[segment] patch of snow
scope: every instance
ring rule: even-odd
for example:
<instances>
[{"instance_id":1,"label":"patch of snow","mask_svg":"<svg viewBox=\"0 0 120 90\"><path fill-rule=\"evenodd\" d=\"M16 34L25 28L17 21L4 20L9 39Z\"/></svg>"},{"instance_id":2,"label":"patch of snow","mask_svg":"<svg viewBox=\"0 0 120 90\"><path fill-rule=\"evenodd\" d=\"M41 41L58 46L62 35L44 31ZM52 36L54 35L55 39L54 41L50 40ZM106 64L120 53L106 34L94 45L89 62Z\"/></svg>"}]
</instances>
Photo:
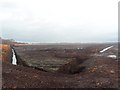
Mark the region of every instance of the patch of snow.
<instances>
[{"instance_id":1,"label":"patch of snow","mask_svg":"<svg viewBox=\"0 0 120 90\"><path fill-rule=\"evenodd\" d=\"M118 57L115 55L108 55L107 57L115 59Z\"/></svg>"},{"instance_id":2,"label":"patch of snow","mask_svg":"<svg viewBox=\"0 0 120 90\"><path fill-rule=\"evenodd\" d=\"M13 49L12 50L13 55L12 59L12 63L13 65L17 65L17 61L15 53Z\"/></svg>"},{"instance_id":3,"label":"patch of snow","mask_svg":"<svg viewBox=\"0 0 120 90\"><path fill-rule=\"evenodd\" d=\"M79 48L82 49L84 48Z\"/></svg>"},{"instance_id":4,"label":"patch of snow","mask_svg":"<svg viewBox=\"0 0 120 90\"><path fill-rule=\"evenodd\" d=\"M111 47L108 47L100 51L100 53L102 53L113 47L114 46L109 46Z\"/></svg>"},{"instance_id":5,"label":"patch of snow","mask_svg":"<svg viewBox=\"0 0 120 90\"><path fill-rule=\"evenodd\" d=\"M82 48L76 48L79 50L80 49L84 49Z\"/></svg>"}]
</instances>

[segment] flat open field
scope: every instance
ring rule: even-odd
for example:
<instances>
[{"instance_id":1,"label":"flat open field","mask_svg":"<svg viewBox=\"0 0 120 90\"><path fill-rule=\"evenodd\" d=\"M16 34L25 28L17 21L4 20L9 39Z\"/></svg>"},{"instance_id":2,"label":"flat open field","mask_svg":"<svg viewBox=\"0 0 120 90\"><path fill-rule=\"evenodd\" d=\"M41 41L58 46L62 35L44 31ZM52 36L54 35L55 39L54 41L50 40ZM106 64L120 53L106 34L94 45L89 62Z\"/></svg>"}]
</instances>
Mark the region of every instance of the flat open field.
<instances>
[{"instance_id":1,"label":"flat open field","mask_svg":"<svg viewBox=\"0 0 120 90\"><path fill-rule=\"evenodd\" d=\"M36 45L24 46L20 46L14 47L15 50L18 56L22 61L29 66L31 66L46 70L47 71L54 71L58 70L59 67L63 65L68 63L69 62L73 61L77 58L88 58L88 59L96 57L98 54L98 56L102 55L101 59L103 57L107 57L107 55L116 55L116 57L118 52L117 45L114 44L114 47L111 49L102 54L99 53L99 51L107 47L111 46L111 44L79 44L81 45L77 44L72 44L70 45Z\"/></svg>"},{"instance_id":2,"label":"flat open field","mask_svg":"<svg viewBox=\"0 0 120 90\"><path fill-rule=\"evenodd\" d=\"M3 62L3 88L9 87L14 88L97 88L104 88L102 87L109 88L118 88L118 46L119 45L115 44L110 43L112 44L76 44L54 45L24 45L18 45L13 47L16 53L17 59L17 64L19 65L14 66L10 64L4 64ZM100 53L100 51L110 46L114 46L113 47L106 51L102 53ZM113 55L117 57L109 57L109 55Z\"/></svg>"}]
</instances>

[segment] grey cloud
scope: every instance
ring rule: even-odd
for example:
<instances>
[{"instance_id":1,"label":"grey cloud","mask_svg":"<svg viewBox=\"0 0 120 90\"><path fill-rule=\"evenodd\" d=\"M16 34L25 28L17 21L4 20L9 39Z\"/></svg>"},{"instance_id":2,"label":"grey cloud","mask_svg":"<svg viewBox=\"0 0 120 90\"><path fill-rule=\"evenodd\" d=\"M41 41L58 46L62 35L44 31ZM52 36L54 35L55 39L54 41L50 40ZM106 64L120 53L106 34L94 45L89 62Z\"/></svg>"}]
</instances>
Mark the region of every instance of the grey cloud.
<instances>
[{"instance_id":1,"label":"grey cloud","mask_svg":"<svg viewBox=\"0 0 120 90\"><path fill-rule=\"evenodd\" d=\"M73 2L75 6L76 4L74 1L71 0L71 4L66 7L67 1L64 5L64 7L60 8L61 5L56 5L51 2L55 2L52 0L49 2L48 7L47 7L43 5L47 3L44 1L37 0L40 1L37 3L36 1L32 0L29 1L25 0L25 4L22 4L23 1L10 0L9 2L3 1L0 5L0 10L2 15L0 17L1 22L0 26L3 33L2 37L5 38L11 38L19 41L34 42L72 42L91 41L116 41L117 39L117 22L114 21L118 18L114 17L114 18L112 17L117 15L116 8L111 7L111 4L107 7L103 7L107 9L109 7L111 12L107 12L102 9L99 8L102 7L98 5L98 8L96 5L96 8L100 9L100 12L96 13L93 9L96 9L90 5L85 9L85 5L82 6L82 2L82 0L81 1L79 0L77 1L77 7L71 7L72 3ZM106 16L98 15L103 12ZM65 1L59 1L61 4ZM101 1L102 4L105 1ZM109 16L110 17L106 17L108 14ZM88 7L91 8L88 10ZM80 4L78 1L79 1L81 2ZM111 22L109 22L109 18ZM85 3L83 0L84 4L86 4Z\"/></svg>"}]
</instances>

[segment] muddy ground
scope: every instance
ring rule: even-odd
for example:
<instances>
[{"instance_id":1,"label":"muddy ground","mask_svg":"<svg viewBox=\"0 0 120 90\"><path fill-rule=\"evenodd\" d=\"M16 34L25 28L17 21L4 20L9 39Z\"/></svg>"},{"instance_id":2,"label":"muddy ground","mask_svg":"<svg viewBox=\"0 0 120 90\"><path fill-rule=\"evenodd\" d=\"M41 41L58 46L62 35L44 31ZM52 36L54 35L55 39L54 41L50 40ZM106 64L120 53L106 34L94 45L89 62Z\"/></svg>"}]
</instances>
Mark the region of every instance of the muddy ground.
<instances>
[{"instance_id":1,"label":"muddy ground","mask_svg":"<svg viewBox=\"0 0 120 90\"><path fill-rule=\"evenodd\" d=\"M118 88L118 70L119 72L118 65L118 59L110 58L107 57L107 55L113 54L117 56L118 58L118 48L117 44L71 44L69 45L35 45L19 46L15 46L13 47L16 53L18 61L18 65L14 66L10 64L3 63L3 88ZM114 47L104 53L100 54L99 51L111 45L115 46Z\"/></svg>"}]
</instances>

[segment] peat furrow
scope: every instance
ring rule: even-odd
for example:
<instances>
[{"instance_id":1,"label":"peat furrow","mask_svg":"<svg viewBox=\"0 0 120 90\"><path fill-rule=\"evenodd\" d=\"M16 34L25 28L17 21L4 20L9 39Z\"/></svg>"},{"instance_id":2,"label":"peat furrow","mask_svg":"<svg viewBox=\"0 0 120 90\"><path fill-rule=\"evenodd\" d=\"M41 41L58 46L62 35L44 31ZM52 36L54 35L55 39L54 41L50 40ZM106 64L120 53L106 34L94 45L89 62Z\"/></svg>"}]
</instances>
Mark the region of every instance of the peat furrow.
<instances>
[{"instance_id":1,"label":"peat furrow","mask_svg":"<svg viewBox=\"0 0 120 90\"><path fill-rule=\"evenodd\" d=\"M19 55L17 53L14 48L13 46L12 49L14 49L15 54L17 61L17 65L21 65L25 67L33 68L41 71L47 72L47 71L41 68L30 66L24 61L23 61Z\"/></svg>"},{"instance_id":2,"label":"peat furrow","mask_svg":"<svg viewBox=\"0 0 120 90\"><path fill-rule=\"evenodd\" d=\"M13 46L12 49L14 50L17 61L17 65L28 66L25 61L22 60L15 50Z\"/></svg>"}]
</instances>

